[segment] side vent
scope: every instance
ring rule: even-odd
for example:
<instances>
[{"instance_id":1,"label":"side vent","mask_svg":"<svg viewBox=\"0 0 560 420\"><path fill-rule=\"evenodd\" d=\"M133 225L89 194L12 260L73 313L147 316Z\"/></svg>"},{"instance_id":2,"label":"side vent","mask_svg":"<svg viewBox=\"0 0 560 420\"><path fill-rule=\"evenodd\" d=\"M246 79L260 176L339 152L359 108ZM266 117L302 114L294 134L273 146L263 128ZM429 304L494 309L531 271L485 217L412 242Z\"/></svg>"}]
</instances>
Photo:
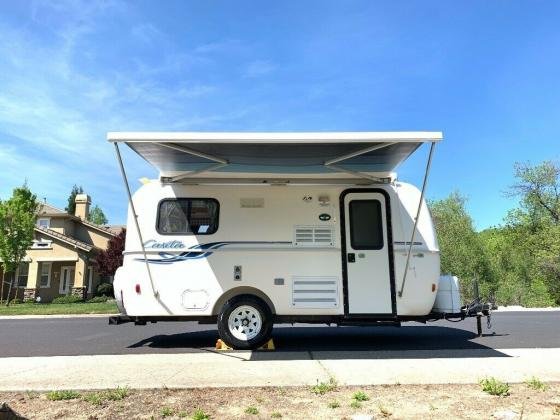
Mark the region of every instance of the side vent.
<instances>
[{"instance_id":1,"label":"side vent","mask_svg":"<svg viewBox=\"0 0 560 420\"><path fill-rule=\"evenodd\" d=\"M326 247L330 247L334 246L334 228L329 226L295 226L294 239L294 245L297 246Z\"/></svg>"},{"instance_id":2,"label":"side vent","mask_svg":"<svg viewBox=\"0 0 560 420\"><path fill-rule=\"evenodd\" d=\"M338 307L338 277L299 276L292 277L292 305L296 308L333 308Z\"/></svg>"}]
</instances>

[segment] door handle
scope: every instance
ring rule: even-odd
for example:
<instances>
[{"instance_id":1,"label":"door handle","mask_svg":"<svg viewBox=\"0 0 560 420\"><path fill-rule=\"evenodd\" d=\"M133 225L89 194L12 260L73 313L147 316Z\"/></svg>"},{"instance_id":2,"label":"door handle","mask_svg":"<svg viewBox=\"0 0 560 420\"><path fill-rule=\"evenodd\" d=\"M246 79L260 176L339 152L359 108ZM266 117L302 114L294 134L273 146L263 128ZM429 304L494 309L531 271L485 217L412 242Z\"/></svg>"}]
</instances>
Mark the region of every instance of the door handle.
<instances>
[{"instance_id":1,"label":"door handle","mask_svg":"<svg viewBox=\"0 0 560 420\"><path fill-rule=\"evenodd\" d=\"M348 253L347 258L348 263L354 263L355 261L355 253Z\"/></svg>"}]
</instances>

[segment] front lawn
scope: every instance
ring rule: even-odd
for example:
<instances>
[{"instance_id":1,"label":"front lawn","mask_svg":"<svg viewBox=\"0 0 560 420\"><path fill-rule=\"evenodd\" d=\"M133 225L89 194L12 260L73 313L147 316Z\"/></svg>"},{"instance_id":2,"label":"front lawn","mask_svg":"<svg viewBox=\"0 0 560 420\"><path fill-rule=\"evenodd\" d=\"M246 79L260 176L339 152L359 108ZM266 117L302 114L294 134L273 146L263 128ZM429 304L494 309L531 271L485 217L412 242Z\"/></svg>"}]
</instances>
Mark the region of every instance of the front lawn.
<instances>
[{"instance_id":1,"label":"front lawn","mask_svg":"<svg viewBox=\"0 0 560 420\"><path fill-rule=\"evenodd\" d=\"M4 304L0 305L0 316L5 315L44 315L67 314L115 314L119 312L114 301L106 301L108 302L89 303L91 302L61 304L43 303L20 303L12 304L8 307Z\"/></svg>"}]
</instances>

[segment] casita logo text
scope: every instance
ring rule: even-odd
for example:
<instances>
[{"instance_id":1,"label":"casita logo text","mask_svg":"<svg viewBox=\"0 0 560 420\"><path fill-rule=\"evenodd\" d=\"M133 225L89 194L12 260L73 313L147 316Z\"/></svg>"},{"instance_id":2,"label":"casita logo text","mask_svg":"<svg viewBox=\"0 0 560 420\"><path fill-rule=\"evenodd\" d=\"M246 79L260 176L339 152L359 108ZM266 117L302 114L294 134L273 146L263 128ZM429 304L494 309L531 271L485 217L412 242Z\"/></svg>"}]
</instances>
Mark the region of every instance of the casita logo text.
<instances>
[{"instance_id":1,"label":"casita logo text","mask_svg":"<svg viewBox=\"0 0 560 420\"><path fill-rule=\"evenodd\" d=\"M161 242L156 241L156 240L151 239L146 241L145 240L144 247L146 248L169 249L180 249L185 248L185 246L183 242L175 240L171 241Z\"/></svg>"}]
</instances>

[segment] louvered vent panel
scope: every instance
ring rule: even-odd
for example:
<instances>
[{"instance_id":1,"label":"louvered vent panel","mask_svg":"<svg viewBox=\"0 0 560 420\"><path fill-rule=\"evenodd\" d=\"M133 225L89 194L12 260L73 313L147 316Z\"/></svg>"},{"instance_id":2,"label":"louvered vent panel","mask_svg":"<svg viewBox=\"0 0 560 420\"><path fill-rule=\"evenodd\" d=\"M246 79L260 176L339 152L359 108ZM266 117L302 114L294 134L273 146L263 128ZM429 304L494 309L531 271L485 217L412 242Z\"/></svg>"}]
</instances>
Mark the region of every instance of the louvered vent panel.
<instances>
[{"instance_id":1,"label":"louvered vent panel","mask_svg":"<svg viewBox=\"0 0 560 420\"><path fill-rule=\"evenodd\" d=\"M294 245L299 246L310 246L329 247L334 246L334 227L316 226L295 226Z\"/></svg>"},{"instance_id":2,"label":"louvered vent panel","mask_svg":"<svg viewBox=\"0 0 560 420\"><path fill-rule=\"evenodd\" d=\"M299 276L292 277L292 301L293 307L300 308L329 308L338 307L338 277Z\"/></svg>"}]
</instances>

